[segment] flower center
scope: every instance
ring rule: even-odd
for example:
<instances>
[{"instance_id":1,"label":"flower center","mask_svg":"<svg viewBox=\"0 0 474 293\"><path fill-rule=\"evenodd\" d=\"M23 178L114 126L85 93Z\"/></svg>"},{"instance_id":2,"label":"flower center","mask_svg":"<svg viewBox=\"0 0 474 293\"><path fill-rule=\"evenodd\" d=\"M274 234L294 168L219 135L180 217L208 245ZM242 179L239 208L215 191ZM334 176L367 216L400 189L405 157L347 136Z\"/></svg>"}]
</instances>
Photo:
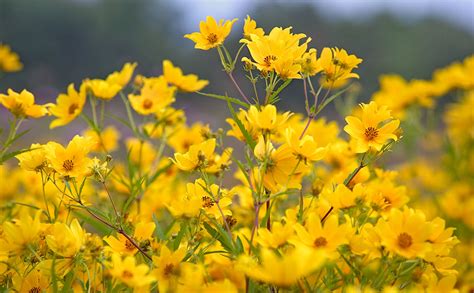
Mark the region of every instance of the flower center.
<instances>
[{"instance_id":1,"label":"flower center","mask_svg":"<svg viewBox=\"0 0 474 293\"><path fill-rule=\"evenodd\" d=\"M174 267L174 265L172 264L166 264L166 266L164 268L164 275L166 276L170 276L168 275L172 274Z\"/></svg>"},{"instance_id":2,"label":"flower center","mask_svg":"<svg viewBox=\"0 0 474 293\"><path fill-rule=\"evenodd\" d=\"M210 33L207 37L208 42L211 44L213 44L217 42L218 38L216 34L214 33Z\"/></svg>"},{"instance_id":3,"label":"flower center","mask_svg":"<svg viewBox=\"0 0 474 293\"><path fill-rule=\"evenodd\" d=\"M73 115L75 112L79 107L78 105L74 103L75 104L71 104L68 109L68 113L71 115Z\"/></svg>"},{"instance_id":4,"label":"flower center","mask_svg":"<svg viewBox=\"0 0 474 293\"><path fill-rule=\"evenodd\" d=\"M127 270L124 270L122 274L122 277L125 279L129 279L133 277L133 273Z\"/></svg>"},{"instance_id":5,"label":"flower center","mask_svg":"<svg viewBox=\"0 0 474 293\"><path fill-rule=\"evenodd\" d=\"M365 131L365 135L368 141L371 141L375 139L378 135L378 130L376 128L372 127L367 127Z\"/></svg>"},{"instance_id":6,"label":"flower center","mask_svg":"<svg viewBox=\"0 0 474 293\"><path fill-rule=\"evenodd\" d=\"M74 166L74 162L71 160L66 160L63 162L63 166L64 170L69 171L71 171L72 170Z\"/></svg>"},{"instance_id":7,"label":"flower center","mask_svg":"<svg viewBox=\"0 0 474 293\"><path fill-rule=\"evenodd\" d=\"M209 197L207 196L203 196L202 199L202 207L205 208L211 208L214 204L213 200Z\"/></svg>"},{"instance_id":8,"label":"flower center","mask_svg":"<svg viewBox=\"0 0 474 293\"><path fill-rule=\"evenodd\" d=\"M317 247L322 247L327 245L327 240L323 237L318 237L314 242L314 246Z\"/></svg>"},{"instance_id":9,"label":"flower center","mask_svg":"<svg viewBox=\"0 0 474 293\"><path fill-rule=\"evenodd\" d=\"M271 62L276 60L277 58L277 57L273 55L269 55L265 57L264 60L263 60L266 66L269 67L271 66Z\"/></svg>"},{"instance_id":10,"label":"flower center","mask_svg":"<svg viewBox=\"0 0 474 293\"><path fill-rule=\"evenodd\" d=\"M143 108L148 110L149 109L153 106L153 102L151 100L147 99L146 98L143 102Z\"/></svg>"},{"instance_id":11,"label":"flower center","mask_svg":"<svg viewBox=\"0 0 474 293\"><path fill-rule=\"evenodd\" d=\"M135 246L127 239L125 242L125 248L130 251L131 251L135 250Z\"/></svg>"},{"instance_id":12,"label":"flower center","mask_svg":"<svg viewBox=\"0 0 474 293\"><path fill-rule=\"evenodd\" d=\"M413 243L412 237L408 234L404 232L398 236L398 244L402 249L406 249L410 247Z\"/></svg>"},{"instance_id":13,"label":"flower center","mask_svg":"<svg viewBox=\"0 0 474 293\"><path fill-rule=\"evenodd\" d=\"M32 288L27 292L32 293L40 293L42 291L41 288L37 287L34 287Z\"/></svg>"}]
</instances>

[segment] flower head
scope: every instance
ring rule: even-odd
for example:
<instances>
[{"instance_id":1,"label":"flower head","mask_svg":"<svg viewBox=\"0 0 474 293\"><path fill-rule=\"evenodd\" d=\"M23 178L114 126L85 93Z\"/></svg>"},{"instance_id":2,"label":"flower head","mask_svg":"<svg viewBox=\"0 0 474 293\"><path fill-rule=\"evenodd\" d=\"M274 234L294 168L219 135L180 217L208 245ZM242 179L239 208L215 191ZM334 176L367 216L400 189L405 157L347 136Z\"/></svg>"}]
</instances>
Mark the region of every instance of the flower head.
<instances>
[{"instance_id":1,"label":"flower head","mask_svg":"<svg viewBox=\"0 0 474 293\"><path fill-rule=\"evenodd\" d=\"M156 114L175 101L175 87L169 87L164 77L159 77L159 78L147 81L142 88L139 95L131 94L128 97L133 108L138 114L145 115Z\"/></svg>"},{"instance_id":2,"label":"flower head","mask_svg":"<svg viewBox=\"0 0 474 293\"><path fill-rule=\"evenodd\" d=\"M23 68L23 64L20 62L18 54L12 51L10 47L10 46L4 44L0 44L0 71L7 72L15 72L20 70Z\"/></svg>"},{"instance_id":3,"label":"flower head","mask_svg":"<svg viewBox=\"0 0 474 293\"><path fill-rule=\"evenodd\" d=\"M199 91L210 83L206 80L199 80L198 75L192 74L184 75L182 71L179 67L174 66L171 61L167 60L163 60L163 75L167 82L175 86L180 90L186 92L194 92Z\"/></svg>"},{"instance_id":4,"label":"flower head","mask_svg":"<svg viewBox=\"0 0 474 293\"><path fill-rule=\"evenodd\" d=\"M219 46L223 44L225 39L230 33L232 26L237 19L223 21L225 20L220 19L218 24L215 19L211 16L207 16L206 21L200 21L200 32L196 32L189 34L183 36L195 42L195 48L197 49L208 50Z\"/></svg>"},{"instance_id":5,"label":"flower head","mask_svg":"<svg viewBox=\"0 0 474 293\"><path fill-rule=\"evenodd\" d=\"M35 99L33 94L25 89L18 93L12 90L13 89L8 89L8 95L0 94L0 103L4 106L14 115L18 117L25 117L38 118L44 116L48 114L48 110L49 104L43 105L39 105L35 104Z\"/></svg>"},{"instance_id":6,"label":"flower head","mask_svg":"<svg viewBox=\"0 0 474 293\"><path fill-rule=\"evenodd\" d=\"M80 87L79 93L74 87L74 84L70 84L67 90L67 94L61 93L57 98L56 103L49 108L49 112L57 118L50 123L50 128L54 128L66 125L79 116L82 111L84 105L86 101L86 88L84 84Z\"/></svg>"}]
</instances>

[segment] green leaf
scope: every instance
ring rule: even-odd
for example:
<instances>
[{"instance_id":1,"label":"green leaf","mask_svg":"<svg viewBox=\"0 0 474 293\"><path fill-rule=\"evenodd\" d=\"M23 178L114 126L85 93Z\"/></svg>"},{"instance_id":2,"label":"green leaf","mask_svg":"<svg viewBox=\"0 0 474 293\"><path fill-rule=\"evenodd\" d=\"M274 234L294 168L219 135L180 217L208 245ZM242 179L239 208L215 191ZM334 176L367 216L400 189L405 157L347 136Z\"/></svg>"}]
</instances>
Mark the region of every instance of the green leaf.
<instances>
[{"instance_id":1,"label":"green leaf","mask_svg":"<svg viewBox=\"0 0 474 293\"><path fill-rule=\"evenodd\" d=\"M0 166L3 163L19 154L27 152L33 150L31 149L23 149L21 150L20 150L8 153L4 155L0 158Z\"/></svg>"},{"instance_id":2,"label":"green leaf","mask_svg":"<svg viewBox=\"0 0 474 293\"><path fill-rule=\"evenodd\" d=\"M292 81L292 79L287 79L284 83L279 86L277 90L272 93L269 98L268 101L273 104L274 103L277 101L277 95L287 87Z\"/></svg>"},{"instance_id":3,"label":"green leaf","mask_svg":"<svg viewBox=\"0 0 474 293\"><path fill-rule=\"evenodd\" d=\"M196 92L199 94L216 99L217 99L230 102L244 107L249 108L249 104L246 103L238 99L226 96L215 94L206 93L200 92Z\"/></svg>"},{"instance_id":4,"label":"green leaf","mask_svg":"<svg viewBox=\"0 0 474 293\"><path fill-rule=\"evenodd\" d=\"M216 229L213 228L209 223L205 222L203 224L206 230L212 237L216 239L222 244L223 248L227 250L230 253L236 254L231 240L228 234L217 222L215 223Z\"/></svg>"},{"instance_id":5,"label":"green leaf","mask_svg":"<svg viewBox=\"0 0 474 293\"><path fill-rule=\"evenodd\" d=\"M352 84L350 85L344 89L326 99L317 109L315 116L319 114L324 108L336 98L343 94L345 92L352 87Z\"/></svg>"},{"instance_id":6,"label":"green leaf","mask_svg":"<svg viewBox=\"0 0 474 293\"><path fill-rule=\"evenodd\" d=\"M172 243L172 247L174 251L177 250L180 244L182 239L186 232L188 228L188 223L186 222L182 222L180 228L180 230L177 235L174 239Z\"/></svg>"},{"instance_id":7,"label":"green leaf","mask_svg":"<svg viewBox=\"0 0 474 293\"><path fill-rule=\"evenodd\" d=\"M155 234L158 238L162 240L166 240L166 237L164 232L154 212L152 216L152 217L156 227L155 230Z\"/></svg>"},{"instance_id":8,"label":"green leaf","mask_svg":"<svg viewBox=\"0 0 474 293\"><path fill-rule=\"evenodd\" d=\"M231 113L232 117L238 126L245 138L248 145L253 149L255 148L256 143L245 128L243 124L238 117L230 101L228 100L227 99L228 106Z\"/></svg>"}]
</instances>

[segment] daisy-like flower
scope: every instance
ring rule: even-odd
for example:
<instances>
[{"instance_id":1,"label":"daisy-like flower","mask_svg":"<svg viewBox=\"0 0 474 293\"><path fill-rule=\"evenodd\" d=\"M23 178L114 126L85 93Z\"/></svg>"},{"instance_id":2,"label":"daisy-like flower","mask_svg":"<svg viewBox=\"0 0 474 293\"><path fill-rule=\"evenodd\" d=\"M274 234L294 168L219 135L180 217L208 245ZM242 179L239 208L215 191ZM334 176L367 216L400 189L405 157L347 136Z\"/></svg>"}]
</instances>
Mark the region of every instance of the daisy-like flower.
<instances>
[{"instance_id":1,"label":"daisy-like flower","mask_svg":"<svg viewBox=\"0 0 474 293\"><path fill-rule=\"evenodd\" d=\"M173 161L179 169L186 171L190 171L202 167L207 167L209 161L213 155L216 145L216 139L210 139L201 143L190 146L189 150L184 153L175 153Z\"/></svg>"},{"instance_id":2,"label":"daisy-like flower","mask_svg":"<svg viewBox=\"0 0 474 293\"><path fill-rule=\"evenodd\" d=\"M76 135L69 143L66 148L55 142L48 142L45 147L46 151L46 156L52 167L58 174L66 178L72 178L86 176L90 174L91 159L87 157L94 143L91 139Z\"/></svg>"},{"instance_id":3,"label":"daisy-like flower","mask_svg":"<svg viewBox=\"0 0 474 293\"><path fill-rule=\"evenodd\" d=\"M82 111L84 105L86 101L86 87L83 83L78 91L74 88L74 84L70 84L67 90L67 94L63 93L58 96L55 104L49 108L49 112L57 118L50 123L50 129L66 125L75 119Z\"/></svg>"},{"instance_id":4,"label":"daisy-like flower","mask_svg":"<svg viewBox=\"0 0 474 293\"><path fill-rule=\"evenodd\" d=\"M108 265L110 268L109 272L111 276L130 287L136 290L141 290L141 292L145 292L149 290L144 290L156 279L149 272L149 267L145 264L137 264L135 258L132 256L128 256L123 259L119 254L113 254L111 262Z\"/></svg>"},{"instance_id":5,"label":"daisy-like flower","mask_svg":"<svg viewBox=\"0 0 474 293\"><path fill-rule=\"evenodd\" d=\"M378 221L375 228L381 240L381 244L389 251L407 258L424 257L427 252L430 248L430 243L427 241L430 240L434 227L430 222L426 221L425 215L420 211L406 208L402 211L398 209L392 209L387 219L381 218Z\"/></svg>"},{"instance_id":6,"label":"daisy-like flower","mask_svg":"<svg viewBox=\"0 0 474 293\"><path fill-rule=\"evenodd\" d=\"M139 95L132 94L128 95L132 107L138 114L145 115L156 114L175 101L175 92L176 88L168 86L166 79L164 77L160 77L152 80L147 80L141 90Z\"/></svg>"},{"instance_id":7,"label":"daisy-like flower","mask_svg":"<svg viewBox=\"0 0 474 293\"><path fill-rule=\"evenodd\" d=\"M251 39L251 35L255 35L259 37L263 37L265 33L263 29L258 27L257 28L257 24L255 20L251 19L249 15L248 14L244 22L243 33L244 38L239 42L245 42L245 40L249 40Z\"/></svg>"},{"instance_id":8,"label":"daisy-like flower","mask_svg":"<svg viewBox=\"0 0 474 293\"><path fill-rule=\"evenodd\" d=\"M334 83L342 81L352 78L359 78L358 74L352 72L352 70L358 67L358 66L363 60L359 58L354 55L349 55L346 50L342 49L334 48L324 48L318 61L319 67L323 71L324 75L324 80L329 87L334 87Z\"/></svg>"},{"instance_id":9,"label":"daisy-like flower","mask_svg":"<svg viewBox=\"0 0 474 293\"><path fill-rule=\"evenodd\" d=\"M18 159L20 167L25 170L38 172L47 166L46 152L43 145L38 144L32 144L29 151L14 156Z\"/></svg>"},{"instance_id":10,"label":"daisy-like flower","mask_svg":"<svg viewBox=\"0 0 474 293\"><path fill-rule=\"evenodd\" d=\"M73 257L78 253L85 242L86 233L85 232L77 220L78 219L74 219L69 226L63 223L57 222L53 224L51 230L51 234L46 236L46 241L50 249L59 255L66 257Z\"/></svg>"},{"instance_id":11,"label":"daisy-like flower","mask_svg":"<svg viewBox=\"0 0 474 293\"><path fill-rule=\"evenodd\" d=\"M209 84L208 80L199 80L198 75L192 74L184 75L182 71L179 67L174 66L171 61L167 60L163 60L163 75L167 82L175 86L180 90L184 92L194 92L199 91Z\"/></svg>"},{"instance_id":12,"label":"daisy-like flower","mask_svg":"<svg viewBox=\"0 0 474 293\"><path fill-rule=\"evenodd\" d=\"M7 94L0 94L0 103L10 111L14 116L25 118L23 117L39 118L45 116L48 112L48 108L50 104L43 105L39 105L35 104L35 98L33 94L25 89L18 93L11 89L8 89Z\"/></svg>"},{"instance_id":13,"label":"daisy-like flower","mask_svg":"<svg viewBox=\"0 0 474 293\"><path fill-rule=\"evenodd\" d=\"M182 246L175 251L171 251L166 245L163 245L160 252L160 256L153 256L153 262L156 268L153 272L157 279L160 292L168 292L168 289L174 284L175 286L180 275L180 269L181 263L186 254L186 250L185 246Z\"/></svg>"},{"instance_id":14,"label":"daisy-like flower","mask_svg":"<svg viewBox=\"0 0 474 293\"><path fill-rule=\"evenodd\" d=\"M236 18L232 20L219 20L218 24L212 16L207 16L206 21L200 21L200 32L196 32L189 34L183 36L195 42L195 49L208 50L217 47L223 44L223 43L226 38L230 33L232 26L237 20Z\"/></svg>"},{"instance_id":15,"label":"daisy-like flower","mask_svg":"<svg viewBox=\"0 0 474 293\"><path fill-rule=\"evenodd\" d=\"M345 119L348 124L343 129L354 139L355 145L355 153L363 153L373 149L379 152L385 144L391 139L397 141L398 137L395 133L399 126L400 121L396 119L392 119L390 112L385 106L378 106L375 102L371 102L368 104L361 104L362 112L362 117L358 118L354 116L349 116Z\"/></svg>"},{"instance_id":16,"label":"daisy-like flower","mask_svg":"<svg viewBox=\"0 0 474 293\"><path fill-rule=\"evenodd\" d=\"M276 107L273 105L265 105L260 108L260 110L253 106L250 107L246 115L246 118L249 123L251 127L257 128L263 132L272 132L277 130L280 126L286 122L291 115L291 113L287 112L281 115L278 115Z\"/></svg>"},{"instance_id":17,"label":"daisy-like flower","mask_svg":"<svg viewBox=\"0 0 474 293\"><path fill-rule=\"evenodd\" d=\"M121 86L122 88L127 85L130 80L137 65L137 63L125 63L123 67L120 71L112 72L114 73L109 74L106 80L109 84L116 84Z\"/></svg>"},{"instance_id":18,"label":"daisy-like flower","mask_svg":"<svg viewBox=\"0 0 474 293\"><path fill-rule=\"evenodd\" d=\"M132 255L137 254L138 250L131 241L121 234L119 234L118 238L113 236L108 236L104 237L104 241L109 244L111 250L115 253L127 255ZM156 226L153 222L139 222L136 226L133 236L133 240L134 238L140 246L144 246L151 238Z\"/></svg>"}]
</instances>

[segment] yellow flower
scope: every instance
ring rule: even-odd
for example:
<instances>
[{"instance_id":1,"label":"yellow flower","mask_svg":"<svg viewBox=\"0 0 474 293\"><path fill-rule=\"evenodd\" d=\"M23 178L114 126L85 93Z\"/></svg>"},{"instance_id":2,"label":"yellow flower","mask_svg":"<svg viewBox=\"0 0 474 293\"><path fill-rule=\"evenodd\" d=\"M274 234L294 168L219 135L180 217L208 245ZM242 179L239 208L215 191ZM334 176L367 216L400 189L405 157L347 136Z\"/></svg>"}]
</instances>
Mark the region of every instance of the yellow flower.
<instances>
[{"instance_id":1,"label":"yellow flower","mask_svg":"<svg viewBox=\"0 0 474 293\"><path fill-rule=\"evenodd\" d=\"M19 280L17 290L22 293L25 292L47 292L50 285L50 277L43 273L38 269L32 269L23 279Z\"/></svg>"},{"instance_id":2,"label":"yellow flower","mask_svg":"<svg viewBox=\"0 0 474 293\"><path fill-rule=\"evenodd\" d=\"M40 171L47 166L46 152L43 145L37 144L32 144L29 151L20 154L15 156L19 161L19 166L23 169L30 171L36 171L36 172Z\"/></svg>"},{"instance_id":3,"label":"yellow flower","mask_svg":"<svg viewBox=\"0 0 474 293\"><path fill-rule=\"evenodd\" d=\"M12 72L19 71L23 68L23 64L20 62L18 54L12 51L9 45L4 44L0 44L0 71L8 72Z\"/></svg>"},{"instance_id":4,"label":"yellow flower","mask_svg":"<svg viewBox=\"0 0 474 293\"><path fill-rule=\"evenodd\" d=\"M115 151L118 147L118 142L121 135L119 131L113 126L108 126L100 132L100 135L95 131L91 129L88 129L83 133L85 137L88 137L94 141L94 145L92 147L91 151L98 152L105 151L103 152L109 153Z\"/></svg>"},{"instance_id":5,"label":"yellow flower","mask_svg":"<svg viewBox=\"0 0 474 293\"><path fill-rule=\"evenodd\" d=\"M337 257L337 248L344 244L348 244L350 236L353 234L348 223L339 225L338 218L336 215L330 215L326 220L323 226L319 217L316 213L311 213L307 218L304 226L298 223L294 226L297 236L289 241L292 243L299 243L317 250L320 250L326 252L328 256Z\"/></svg>"},{"instance_id":6,"label":"yellow flower","mask_svg":"<svg viewBox=\"0 0 474 293\"><path fill-rule=\"evenodd\" d=\"M189 150L184 153L175 153L174 155L173 163L177 165L178 168L184 171L191 171L200 168L207 167L208 163L212 156L213 156L216 144L216 139L210 139L201 143L190 146Z\"/></svg>"},{"instance_id":7,"label":"yellow flower","mask_svg":"<svg viewBox=\"0 0 474 293\"><path fill-rule=\"evenodd\" d=\"M182 246L175 251L171 251L166 245L163 245L160 252L160 256L153 256L153 263L155 267L153 273L157 279L160 292L167 292L176 285L180 274L180 269L181 263L186 254L186 250L185 246Z\"/></svg>"},{"instance_id":8,"label":"yellow flower","mask_svg":"<svg viewBox=\"0 0 474 293\"><path fill-rule=\"evenodd\" d=\"M317 53L316 49L312 48L308 51L308 52L304 53L301 59L298 63L300 64L301 68L301 73L305 76L313 76L315 75L322 70L317 61Z\"/></svg>"},{"instance_id":9,"label":"yellow flower","mask_svg":"<svg viewBox=\"0 0 474 293\"><path fill-rule=\"evenodd\" d=\"M69 124L74 119L81 114L84 105L86 101L86 87L82 84L78 93L74 88L74 84L70 84L67 90L67 94L60 94L57 98L56 103L49 108L49 112L58 118L50 122L50 129Z\"/></svg>"},{"instance_id":10,"label":"yellow flower","mask_svg":"<svg viewBox=\"0 0 474 293\"><path fill-rule=\"evenodd\" d=\"M358 201L364 200L364 191L365 187L360 184L356 184L352 190L348 188L343 184L338 184L335 190L333 192L331 186L331 191L327 190L323 191L321 195L326 200L331 203L332 206L336 209L342 209L352 207L356 205Z\"/></svg>"},{"instance_id":11,"label":"yellow flower","mask_svg":"<svg viewBox=\"0 0 474 293\"><path fill-rule=\"evenodd\" d=\"M148 265L144 264L136 264L136 259L132 256L128 256L123 259L119 254L113 254L111 262L108 263L110 275L121 282L134 289L144 290L145 291L151 283L155 281L155 278L149 274L149 269Z\"/></svg>"},{"instance_id":12,"label":"yellow flower","mask_svg":"<svg viewBox=\"0 0 474 293\"><path fill-rule=\"evenodd\" d=\"M160 111L164 109L168 106L175 101L175 87L169 87L164 77L159 77L159 78L145 82L144 86L141 88L140 95L130 94L128 95L131 105L136 112L142 115L156 114Z\"/></svg>"},{"instance_id":13,"label":"yellow flower","mask_svg":"<svg viewBox=\"0 0 474 293\"><path fill-rule=\"evenodd\" d=\"M378 234L380 236L382 245L389 251L407 258L424 257L430 247L428 241L433 229L433 225L425 220L425 215L420 211L414 210L406 208L402 211L396 209L392 209L387 219L380 218L375 227Z\"/></svg>"},{"instance_id":14,"label":"yellow flower","mask_svg":"<svg viewBox=\"0 0 474 293\"><path fill-rule=\"evenodd\" d=\"M210 83L206 80L199 80L197 75L193 74L184 75L181 69L178 67L173 66L172 62L168 60L163 60L163 75L167 82L175 86L180 90L186 92L194 92L199 91Z\"/></svg>"},{"instance_id":15,"label":"yellow flower","mask_svg":"<svg viewBox=\"0 0 474 293\"><path fill-rule=\"evenodd\" d=\"M147 141L143 141L136 138L130 138L126 140L127 151L130 153L130 160L140 168L147 170L151 167L157 155L156 151L151 143Z\"/></svg>"},{"instance_id":16,"label":"yellow flower","mask_svg":"<svg viewBox=\"0 0 474 293\"><path fill-rule=\"evenodd\" d=\"M128 238L121 234L118 234L118 238L113 236L108 236L104 237L104 241L109 245L111 250L115 253L128 255L132 255L137 254L138 250ZM151 238L156 226L154 222L139 222L136 226L132 239L142 248L146 250L150 243Z\"/></svg>"},{"instance_id":17,"label":"yellow flower","mask_svg":"<svg viewBox=\"0 0 474 293\"><path fill-rule=\"evenodd\" d=\"M251 19L249 15L248 14L244 22L243 33L244 38L239 42L243 42L245 40L251 40L251 35L255 35L259 37L263 37L265 33L263 29L262 28L258 28L255 20Z\"/></svg>"},{"instance_id":18,"label":"yellow flower","mask_svg":"<svg viewBox=\"0 0 474 293\"><path fill-rule=\"evenodd\" d=\"M292 249L284 252L281 257L276 254L270 249L262 249L260 255L260 265L252 258L248 256L243 256L238 259L239 268L249 277L258 281L275 285L282 287L289 287L297 282L299 279L309 275L319 268L324 262L326 258L325 253L303 246L299 245Z\"/></svg>"},{"instance_id":19,"label":"yellow flower","mask_svg":"<svg viewBox=\"0 0 474 293\"><path fill-rule=\"evenodd\" d=\"M280 221L274 221L271 226L271 231L265 228L258 230L257 242L264 247L269 248L278 248L287 243L288 239L294 234L294 230L293 225L287 224L283 225Z\"/></svg>"},{"instance_id":20,"label":"yellow flower","mask_svg":"<svg viewBox=\"0 0 474 293\"><path fill-rule=\"evenodd\" d=\"M304 43L300 44L300 41L307 36L304 34L295 34L291 33L291 27L285 28L275 27L268 35L260 36L254 34L250 35L251 41L245 40L242 42L246 43L252 57L253 61L246 57L242 57L242 61L251 63L260 71L265 74L274 71L283 79L292 78L302 78L298 73L302 70L299 61L307 49L307 44L312 39L308 38Z\"/></svg>"},{"instance_id":21,"label":"yellow flower","mask_svg":"<svg viewBox=\"0 0 474 293\"><path fill-rule=\"evenodd\" d=\"M198 122L199 123L195 123L190 127L184 125L180 127L173 131L173 133L170 137L167 142L176 152L180 152L182 153L187 152L192 145L199 144L205 140L205 136L209 131L209 127Z\"/></svg>"},{"instance_id":22,"label":"yellow flower","mask_svg":"<svg viewBox=\"0 0 474 293\"><path fill-rule=\"evenodd\" d=\"M186 186L188 199L192 202L196 202L193 200L196 198L200 199L200 204L205 213L217 219L222 218L221 211L226 216L230 215L232 214L228 207L232 204L231 198L227 196L228 192L225 190L220 188L218 185L214 184L206 188L206 184L203 179L199 178L193 183L188 183ZM217 207L216 201L218 201L220 207Z\"/></svg>"},{"instance_id":23,"label":"yellow flower","mask_svg":"<svg viewBox=\"0 0 474 293\"><path fill-rule=\"evenodd\" d=\"M258 130L255 126L254 128L247 119L247 114L248 113L241 109L237 115L237 118L241 121L245 129L253 139L259 138L258 137ZM226 121L231 127L231 128L227 133L228 136L232 136L236 138L241 141L245 141L245 138L241 130L235 120L231 118L227 118Z\"/></svg>"},{"instance_id":24,"label":"yellow flower","mask_svg":"<svg viewBox=\"0 0 474 293\"><path fill-rule=\"evenodd\" d=\"M87 176L91 173L90 167L92 162L87 156L93 145L93 141L87 138L77 135L69 142L66 148L55 142L48 142L45 147L46 151L46 156L50 163L52 168L60 175L66 178L71 178Z\"/></svg>"},{"instance_id":25,"label":"yellow flower","mask_svg":"<svg viewBox=\"0 0 474 293\"><path fill-rule=\"evenodd\" d=\"M474 107L474 90L466 93L462 99L456 103L449 105L447 110L444 116L444 120L447 126L448 134L450 139L454 144L459 145L467 144L474 142L474 127L472 127L474 119L474 114L472 110Z\"/></svg>"},{"instance_id":26,"label":"yellow flower","mask_svg":"<svg viewBox=\"0 0 474 293\"><path fill-rule=\"evenodd\" d=\"M200 32L196 32L189 34L183 36L195 42L195 48L197 49L208 50L219 46L223 44L225 39L230 33L233 23L238 19L228 20L225 21L221 19L218 24L215 19L211 16L207 16L205 21L200 21Z\"/></svg>"},{"instance_id":27,"label":"yellow flower","mask_svg":"<svg viewBox=\"0 0 474 293\"><path fill-rule=\"evenodd\" d=\"M302 160L305 164L309 161L314 161L321 160L324 156L327 150L323 147L319 147L311 135L305 134L300 140L300 136L293 128L287 128L285 133L286 141L289 146L298 160Z\"/></svg>"},{"instance_id":28,"label":"yellow flower","mask_svg":"<svg viewBox=\"0 0 474 293\"><path fill-rule=\"evenodd\" d=\"M388 109L384 106L378 106L375 102L371 102L368 104L361 104L362 112L363 110L361 119L353 116L349 116L345 119L348 124L343 128L355 141L355 153L363 153L373 149L380 151L383 146L391 139L397 141L398 139L396 132L401 121L392 118Z\"/></svg>"},{"instance_id":29,"label":"yellow flower","mask_svg":"<svg viewBox=\"0 0 474 293\"><path fill-rule=\"evenodd\" d=\"M405 186L396 186L391 180L387 179L383 179L370 182L367 188L368 200L371 204L374 209L384 214L388 213L391 209L396 208L400 208L404 206L409 200Z\"/></svg>"},{"instance_id":30,"label":"yellow flower","mask_svg":"<svg viewBox=\"0 0 474 293\"><path fill-rule=\"evenodd\" d=\"M41 223L41 215L38 211L34 218L24 212L19 219L14 222L4 222L2 228L3 228L3 239L0 239L0 246L2 251L8 251L12 255L19 254L28 248L28 245L31 245L39 240L40 234L44 228L44 224ZM7 241L2 244L1 240Z\"/></svg>"},{"instance_id":31,"label":"yellow flower","mask_svg":"<svg viewBox=\"0 0 474 293\"><path fill-rule=\"evenodd\" d=\"M262 106L260 110L256 107L252 105L249 109L246 115L247 120L248 120L250 125L264 132L273 132L277 130L282 124L284 124L291 115L290 112L287 112L281 115L281 116L277 114L277 110L275 106L270 104L268 105Z\"/></svg>"},{"instance_id":32,"label":"yellow flower","mask_svg":"<svg viewBox=\"0 0 474 293\"><path fill-rule=\"evenodd\" d=\"M51 229L50 235L47 235L46 240L49 248L57 254L64 257L74 257L81 249L85 242L85 232L82 228L77 219L74 219L69 226L63 223L58 222L54 223Z\"/></svg>"},{"instance_id":33,"label":"yellow flower","mask_svg":"<svg viewBox=\"0 0 474 293\"><path fill-rule=\"evenodd\" d=\"M38 118L44 116L48 114L48 110L49 104L43 105L36 105L34 95L25 89L18 93L12 90L13 89L8 89L8 95L0 94L0 103L10 111L14 115L18 117L25 117Z\"/></svg>"},{"instance_id":34,"label":"yellow flower","mask_svg":"<svg viewBox=\"0 0 474 293\"><path fill-rule=\"evenodd\" d=\"M137 63L125 63L121 71L110 73L106 79L106 81L110 84L116 84L120 86L122 88L126 86L130 80L137 65Z\"/></svg>"},{"instance_id":35,"label":"yellow flower","mask_svg":"<svg viewBox=\"0 0 474 293\"><path fill-rule=\"evenodd\" d=\"M346 80L352 78L359 78L358 74L352 72L353 69L357 68L362 61L362 59L358 58L354 55L349 55L344 49L332 48L324 48L318 61L320 69L324 72L325 81L329 83L329 87L334 87L334 83Z\"/></svg>"},{"instance_id":36,"label":"yellow flower","mask_svg":"<svg viewBox=\"0 0 474 293\"><path fill-rule=\"evenodd\" d=\"M106 80L98 79L93 79L91 80L85 80L83 83L88 90L90 90L95 97L104 100L110 100L115 97L122 88L119 84L111 83L107 82Z\"/></svg>"}]
</instances>

